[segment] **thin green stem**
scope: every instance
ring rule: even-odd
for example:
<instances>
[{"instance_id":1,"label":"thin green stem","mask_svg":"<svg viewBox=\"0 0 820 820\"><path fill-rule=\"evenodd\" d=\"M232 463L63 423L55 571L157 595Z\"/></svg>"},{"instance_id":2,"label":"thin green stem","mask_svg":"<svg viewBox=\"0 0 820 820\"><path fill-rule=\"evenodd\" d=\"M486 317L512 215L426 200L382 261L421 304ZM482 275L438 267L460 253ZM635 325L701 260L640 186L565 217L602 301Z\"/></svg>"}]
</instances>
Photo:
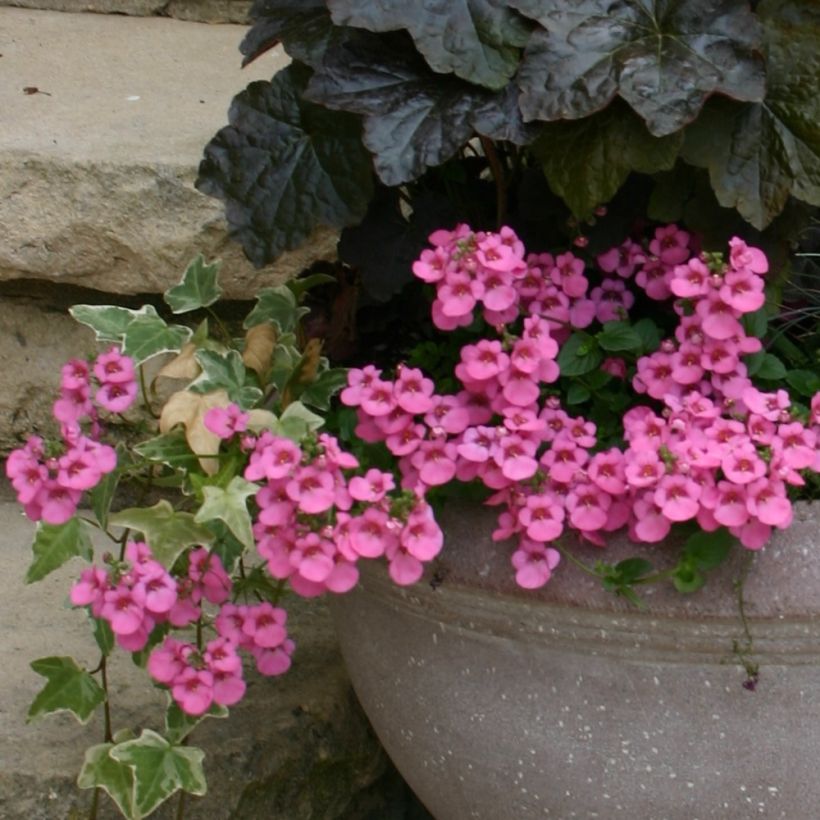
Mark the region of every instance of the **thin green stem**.
<instances>
[{"instance_id":1,"label":"thin green stem","mask_svg":"<svg viewBox=\"0 0 820 820\"><path fill-rule=\"evenodd\" d=\"M140 388L144 405L153 419L158 419L159 417L154 410L149 399L145 376L144 367L141 363L138 368Z\"/></svg>"},{"instance_id":2,"label":"thin green stem","mask_svg":"<svg viewBox=\"0 0 820 820\"><path fill-rule=\"evenodd\" d=\"M557 542L553 542L552 546L564 557L584 572L596 578L600 579L600 574L577 558L568 550Z\"/></svg>"},{"instance_id":3,"label":"thin green stem","mask_svg":"<svg viewBox=\"0 0 820 820\"><path fill-rule=\"evenodd\" d=\"M110 710L109 695L107 672L107 660L104 654L100 663L101 682L105 695L105 700L103 701L104 721L104 741L109 743L113 741L112 727Z\"/></svg>"}]
</instances>

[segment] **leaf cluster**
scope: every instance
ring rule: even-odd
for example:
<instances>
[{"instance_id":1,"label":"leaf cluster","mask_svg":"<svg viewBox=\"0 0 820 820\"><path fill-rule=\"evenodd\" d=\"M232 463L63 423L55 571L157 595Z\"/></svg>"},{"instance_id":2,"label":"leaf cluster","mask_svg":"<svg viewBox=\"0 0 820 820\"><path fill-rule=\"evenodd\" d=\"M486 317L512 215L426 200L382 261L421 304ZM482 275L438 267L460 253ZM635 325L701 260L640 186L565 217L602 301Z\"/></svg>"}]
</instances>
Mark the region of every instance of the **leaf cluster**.
<instances>
[{"instance_id":1,"label":"leaf cluster","mask_svg":"<svg viewBox=\"0 0 820 820\"><path fill-rule=\"evenodd\" d=\"M536 172L576 218L589 219L597 205L610 201L635 172L656 178L650 212L668 214L702 198L692 187L699 168L718 205L732 209L761 231L795 200L820 206L820 14L811 0L763 0L752 10L744 0L576 0L465 0L407 3L379 0L255 0L252 26L240 47L247 63L280 42L294 62L267 82L255 82L233 100L228 123L207 146L197 182L201 190L224 200L231 232L259 267L303 243L319 225L344 228L341 257L360 269L376 299L391 296L430 225L467 219L480 226L471 209L489 193L495 203L483 217L502 222L517 208L538 221L555 203L527 201L521 186L528 172Z\"/></svg>"}]
</instances>

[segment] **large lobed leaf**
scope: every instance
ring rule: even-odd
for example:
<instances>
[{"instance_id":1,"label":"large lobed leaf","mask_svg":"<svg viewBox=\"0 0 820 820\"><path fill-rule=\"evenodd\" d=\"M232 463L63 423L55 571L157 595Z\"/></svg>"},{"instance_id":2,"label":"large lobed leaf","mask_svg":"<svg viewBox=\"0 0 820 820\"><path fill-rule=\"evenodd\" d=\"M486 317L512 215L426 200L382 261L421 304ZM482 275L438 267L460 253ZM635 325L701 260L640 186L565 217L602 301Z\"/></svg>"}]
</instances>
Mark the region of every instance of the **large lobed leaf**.
<instances>
[{"instance_id":1,"label":"large lobed leaf","mask_svg":"<svg viewBox=\"0 0 820 820\"><path fill-rule=\"evenodd\" d=\"M75 516L64 524L54 525L38 522L32 547L33 553L33 560L26 573L25 583L29 584L40 580L61 566L71 558L77 556L91 560L93 555L92 545L84 524Z\"/></svg>"},{"instance_id":2,"label":"large lobed leaf","mask_svg":"<svg viewBox=\"0 0 820 820\"><path fill-rule=\"evenodd\" d=\"M813 205L820 205L820 50L820 7L795 1L770 0L759 5L758 12L764 22L768 49L767 93L763 103L741 105L725 100L711 100L697 121L687 129L683 155L688 162L708 169L712 186L721 205L734 208L756 228L763 229L782 211L790 195Z\"/></svg>"},{"instance_id":3,"label":"large lobed leaf","mask_svg":"<svg viewBox=\"0 0 820 820\"><path fill-rule=\"evenodd\" d=\"M530 26L512 9L506 0L427 0L423 3L404 0L327 0L334 23L380 32L407 30L412 37L416 47L434 71L443 74L452 72L465 80L493 89L502 88L516 71L519 60L519 49L526 44Z\"/></svg>"},{"instance_id":4,"label":"large lobed leaf","mask_svg":"<svg viewBox=\"0 0 820 820\"><path fill-rule=\"evenodd\" d=\"M37 659L30 664L33 671L47 679L45 686L36 696L28 712L27 720L30 721L47 714L63 711L67 711L74 715L81 723L86 723L91 717L96 709L106 698L105 692L89 673L77 664L72 657L54 657Z\"/></svg>"},{"instance_id":5,"label":"large lobed leaf","mask_svg":"<svg viewBox=\"0 0 820 820\"><path fill-rule=\"evenodd\" d=\"M256 266L263 266L285 251L299 246L320 226L342 227L357 223L364 215L372 193L372 174L370 157L362 145L360 118L327 110L302 98L311 70L294 63L278 73L271 82L255 82L233 99L229 114L230 125L220 130L206 147L197 182L199 190L224 200L231 235L242 244L246 254Z\"/></svg>"},{"instance_id":6,"label":"large lobed leaf","mask_svg":"<svg viewBox=\"0 0 820 820\"><path fill-rule=\"evenodd\" d=\"M764 69L760 51L760 27L746 0L510 0L511 5L545 26L530 37L518 78L522 90L521 105L525 118L541 120L579 119L603 108L618 94L645 120L651 133L659 137L675 132L695 118L707 97L717 92L744 101L761 101L764 90Z\"/></svg>"}]
</instances>

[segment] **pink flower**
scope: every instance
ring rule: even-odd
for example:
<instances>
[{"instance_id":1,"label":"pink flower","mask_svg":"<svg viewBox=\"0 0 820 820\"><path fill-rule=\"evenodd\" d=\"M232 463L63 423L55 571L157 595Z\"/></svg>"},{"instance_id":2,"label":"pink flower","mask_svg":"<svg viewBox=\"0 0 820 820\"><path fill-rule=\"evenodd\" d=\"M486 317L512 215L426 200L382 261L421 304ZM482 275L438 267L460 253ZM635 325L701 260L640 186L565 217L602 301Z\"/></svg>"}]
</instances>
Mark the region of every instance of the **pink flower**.
<instances>
[{"instance_id":1,"label":"pink flower","mask_svg":"<svg viewBox=\"0 0 820 820\"><path fill-rule=\"evenodd\" d=\"M294 477L286 485L287 494L290 499L297 503L301 511L310 514L325 512L333 506L335 498L335 483L332 475L313 466L307 466L298 468Z\"/></svg>"},{"instance_id":2,"label":"pink flower","mask_svg":"<svg viewBox=\"0 0 820 820\"><path fill-rule=\"evenodd\" d=\"M399 407L406 412L412 414L427 413L432 406L433 381L425 378L420 370L412 368L402 367L394 387L394 394Z\"/></svg>"},{"instance_id":3,"label":"pink flower","mask_svg":"<svg viewBox=\"0 0 820 820\"><path fill-rule=\"evenodd\" d=\"M105 409L112 413L122 413L130 407L137 395L138 387L136 382L106 382L97 392L95 396L96 403Z\"/></svg>"},{"instance_id":4,"label":"pink flower","mask_svg":"<svg viewBox=\"0 0 820 820\"><path fill-rule=\"evenodd\" d=\"M603 528L607 521L607 514L612 502L612 497L593 484L585 482L580 482L567 494L566 505L570 522L576 529L583 531L597 531Z\"/></svg>"},{"instance_id":5,"label":"pink flower","mask_svg":"<svg viewBox=\"0 0 820 820\"><path fill-rule=\"evenodd\" d=\"M699 508L700 487L692 480L682 475L665 475L660 481L654 492L653 499L663 515L671 521L679 522L688 520L696 516Z\"/></svg>"},{"instance_id":6,"label":"pink flower","mask_svg":"<svg viewBox=\"0 0 820 820\"><path fill-rule=\"evenodd\" d=\"M172 696L182 710L187 714L197 716L204 714L210 707L213 701L213 687L214 681L213 674L205 669L198 669L188 666L175 678L172 687Z\"/></svg>"},{"instance_id":7,"label":"pink flower","mask_svg":"<svg viewBox=\"0 0 820 820\"><path fill-rule=\"evenodd\" d=\"M517 572L515 576L517 584L525 589L535 589L544 586L550 578L553 571L560 561L560 554L554 549L523 539L520 546L512 555L512 563Z\"/></svg>"},{"instance_id":8,"label":"pink flower","mask_svg":"<svg viewBox=\"0 0 820 820\"><path fill-rule=\"evenodd\" d=\"M417 470L422 481L429 486L437 486L448 483L455 475L457 454L456 445L442 440L423 441L410 457L411 464Z\"/></svg>"},{"instance_id":9,"label":"pink flower","mask_svg":"<svg viewBox=\"0 0 820 820\"><path fill-rule=\"evenodd\" d=\"M245 432L250 414L242 412L238 405L232 403L227 407L213 407L206 412L203 421L205 427L220 438L224 440L228 439L237 433Z\"/></svg>"},{"instance_id":10,"label":"pink flower","mask_svg":"<svg viewBox=\"0 0 820 820\"><path fill-rule=\"evenodd\" d=\"M664 265L674 265L679 264L685 260L689 254L689 247L690 235L673 224L656 228L655 235L649 245L650 253L658 257Z\"/></svg>"},{"instance_id":11,"label":"pink flower","mask_svg":"<svg viewBox=\"0 0 820 820\"><path fill-rule=\"evenodd\" d=\"M266 649L278 647L286 640L287 634L285 626L287 615L285 610L274 606L267 601L254 606L249 606L243 614L242 632L252 641L254 646Z\"/></svg>"},{"instance_id":12,"label":"pink flower","mask_svg":"<svg viewBox=\"0 0 820 820\"><path fill-rule=\"evenodd\" d=\"M563 530L563 523L565 515L563 505L557 496L553 492L546 491L539 494L528 496L524 507L521 507L518 513L518 520L525 529L528 538L534 542L542 543L554 540L560 536Z\"/></svg>"},{"instance_id":13,"label":"pink flower","mask_svg":"<svg viewBox=\"0 0 820 820\"><path fill-rule=\"evenodd\" d=\"M388 545L392 544L398 540L395 529L390 526L390 520L386 512L375 507L370 507L360 516L351 518L348 526L350 545L355 553L365 558L376 558L384 554Z\"/></svg>"},{"instance_id":14,"label":"pink flower","mask_svg":"<svg viewBox=\"0 0 820 820\"><path fill-rule=\"evenodd\" d=\"M750 247L742 240L736 237L729 239L730 253L730 264L734 270L748 270L756 274L765 274L769 268L767 259L764 253L757 248Z\"/></svg>"},{"instance_id":15,"label":"pink flower","mask_svg":"<svg viewBox=\"0 0 820 820\"><path fill-rule=\"evenodd\" d=\"M395 483L392 474L373 468L368 470L364 477L358 476L351 478L348 485L350 494L355 500L373 502L381 501L387 493L395 488Z\"/></svg>"}]
</instances>

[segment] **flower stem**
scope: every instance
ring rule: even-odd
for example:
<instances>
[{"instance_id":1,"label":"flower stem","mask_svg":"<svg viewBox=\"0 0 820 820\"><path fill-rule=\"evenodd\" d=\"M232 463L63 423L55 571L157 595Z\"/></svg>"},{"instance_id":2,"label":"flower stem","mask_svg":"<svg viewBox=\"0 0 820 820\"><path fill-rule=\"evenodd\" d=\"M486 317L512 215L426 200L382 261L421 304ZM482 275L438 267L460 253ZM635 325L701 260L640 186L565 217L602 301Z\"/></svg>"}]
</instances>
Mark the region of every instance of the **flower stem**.
<instances>
[{"instance_id":1,"label":"flower stem","mask_svg":"<svg viewBox=\"0 0 820 820\"><path fill-rule=\"evenodd\" d=\"M155 413L148 396L148 392L145 377L144 368L141 363L138 368L140 388L144 405L153 419L157 419L160 417Z\"/></svg>"}]
</instances>

